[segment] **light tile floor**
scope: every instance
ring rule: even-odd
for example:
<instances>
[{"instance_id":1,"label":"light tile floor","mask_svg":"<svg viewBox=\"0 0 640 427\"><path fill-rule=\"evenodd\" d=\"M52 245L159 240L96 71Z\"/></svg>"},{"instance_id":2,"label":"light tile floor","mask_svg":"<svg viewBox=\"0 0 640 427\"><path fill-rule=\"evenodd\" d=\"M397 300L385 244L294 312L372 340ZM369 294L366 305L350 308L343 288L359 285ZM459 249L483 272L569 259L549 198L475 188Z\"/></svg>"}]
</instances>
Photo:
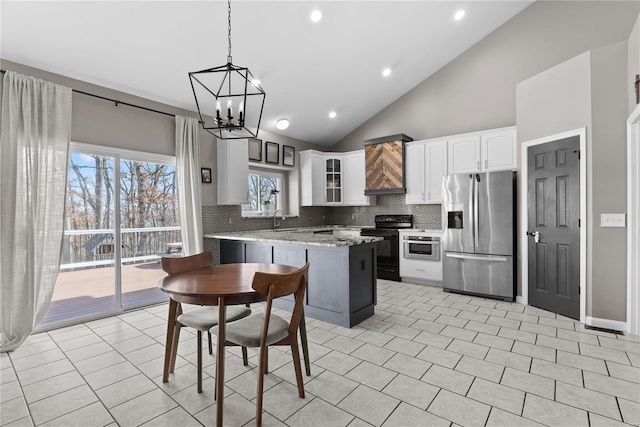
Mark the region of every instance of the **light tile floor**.
<instances>
[{"instance_id":1,"label":"light tile floor","mask_svg":"<svg viewBox=\"0 0 640 427\"><path fill-rule=\"evenodd\" d=\"M376 315L350 330L308 318L312 376L305 378L306 399L298 399L290 353L279 348L270 349L270 372L265 381L264 426L476 426L613 426L640 423L640 339L636 336L615 335L586 329L580 323L539 309L487 299L444 293L438 288L379 280ZM2 425L94 426L213 426L216 417L213 393L214 357L205 356L204 393L196 394L195 335L185 328L181 338L176 369L168 384L161 383L167 306L163 305L31 336L21 348L9 354L1 354L0 420ZM229 348L226 365L225 424L232 426L254 425L256 385L256 351L250 352L250 367L243 367L238 350Z\"/></svg>"}]
</instances>

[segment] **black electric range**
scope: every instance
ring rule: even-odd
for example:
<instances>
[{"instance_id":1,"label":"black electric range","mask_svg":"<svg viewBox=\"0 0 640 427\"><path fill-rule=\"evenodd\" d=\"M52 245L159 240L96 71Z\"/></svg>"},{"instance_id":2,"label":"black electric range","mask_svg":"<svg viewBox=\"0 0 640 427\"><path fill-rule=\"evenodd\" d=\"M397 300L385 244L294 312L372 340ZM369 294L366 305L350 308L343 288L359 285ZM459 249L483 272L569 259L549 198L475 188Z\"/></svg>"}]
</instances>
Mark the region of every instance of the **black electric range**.
<instances>
[{"instance_id":1,"label":"black electric range","mask_svg":"<svg viewBox=\"0 0 640 427\"><path fill-rule=\"evenodd\" d=\"M399 230L413 227L413 215L375 215L375 228L361 229L361 236L372 236L383 237L384 240L377 242L377 278L398 281L400 281L399 256Z\"/></svg>"}]
</instances>

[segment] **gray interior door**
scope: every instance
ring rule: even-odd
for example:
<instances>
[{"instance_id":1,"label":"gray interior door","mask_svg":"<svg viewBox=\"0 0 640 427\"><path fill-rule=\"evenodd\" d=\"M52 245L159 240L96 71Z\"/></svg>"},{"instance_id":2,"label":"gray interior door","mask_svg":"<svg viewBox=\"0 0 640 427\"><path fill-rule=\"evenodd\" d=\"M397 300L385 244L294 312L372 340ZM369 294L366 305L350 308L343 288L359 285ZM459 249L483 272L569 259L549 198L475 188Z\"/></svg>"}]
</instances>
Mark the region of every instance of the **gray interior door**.
<instances>
[{"instance_id":1,"label":"gray interior door","mask_svg":"<svg viewBox=\"0 0 640 427\"><path fill-rule=\"evenodd\" d=\"M580 243L579 222L580 196L579 161L579 136L568 138L528 148L528 272L529 304L575 319L580 319L579 273L580 269Z\"/></svg>"}]
</instances>

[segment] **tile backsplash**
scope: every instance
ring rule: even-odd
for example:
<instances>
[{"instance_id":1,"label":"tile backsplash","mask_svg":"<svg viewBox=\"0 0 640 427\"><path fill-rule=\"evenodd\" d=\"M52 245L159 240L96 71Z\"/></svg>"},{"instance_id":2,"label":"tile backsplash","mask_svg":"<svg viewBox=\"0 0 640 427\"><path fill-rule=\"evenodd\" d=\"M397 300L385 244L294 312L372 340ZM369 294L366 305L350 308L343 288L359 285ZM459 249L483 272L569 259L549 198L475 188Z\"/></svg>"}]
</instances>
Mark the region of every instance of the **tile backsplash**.
<instances>
[{"instance_id":1,"label":"tile backsplash","mask_svg":"<svg viewBox=\"0 0 640 427\"><path fill-rule=\"evenodd\" d=\"M375 215L384 214L413 214L414 228L433 229L442 229L441 204L419 205L406 205L404 194L377 195L377 204L373 206L345 207L331 207L331 219L334 224L373 226Z\"/></svg>"},{"instance_id":2,"label":"tile backsplash","mask_svg":"<svg viewBox=\"0 0 640 427\"><path fill-rule=\"evenodd\" d=\"M442 225L441 210L441 205L405 205L405 196L401 194L392 195L378 195L376 206L340 207L300 207L300 216L293 218L287 218L284 222L280 220L282 228L307 227L321 225L334 224L364 226L373 226L375 214L412 214L414 218L414 227L428 229L441 229ZM273 217L260 217L242 218L240 206L232 206L202 205L202 212L203 230L205 234L228 231L245 231L271 228L273 223ZM219 242L215 239L204 239L204 249L213 253L214 263L219 264Z\"/></svg>"}]
</instances>

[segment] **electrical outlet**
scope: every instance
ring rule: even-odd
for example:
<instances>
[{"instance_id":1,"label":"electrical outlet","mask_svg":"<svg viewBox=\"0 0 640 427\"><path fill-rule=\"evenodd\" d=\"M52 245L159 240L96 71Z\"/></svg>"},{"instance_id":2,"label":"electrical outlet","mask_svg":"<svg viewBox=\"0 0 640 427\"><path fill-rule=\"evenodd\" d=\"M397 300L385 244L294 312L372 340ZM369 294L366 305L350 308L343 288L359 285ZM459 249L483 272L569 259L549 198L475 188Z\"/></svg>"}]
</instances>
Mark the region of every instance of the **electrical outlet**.
<instances>
[{"instance_id":1,"label":"electrical outlet","mask_svg":"<svg viewBox=\"0 0 640 427\"><path fill-rule=\"evenodd\" d=\"M626 227L626 214L601 214L601 227Z\"/></svg>"},{"instance_id":2,"label":"electrical outlet","mask_svg":"<svg viewBox=\"0 0 640 427\"><path fill-rule=\"evenodd\" d=\"M356 216L356 214L354 213L351 214L351 219L354 220L355 220Z\"/></svg>"},{"instance_id":3,"label":"electrical outlet","mask_svg":"<svg viewBox=\"0 0 640 427\"><path fill-rule=\"evenodd\" d=\"M232 224L232 220L230 217L228 220L229 225L230 224Z\"/></svg>"}]
</instances>

